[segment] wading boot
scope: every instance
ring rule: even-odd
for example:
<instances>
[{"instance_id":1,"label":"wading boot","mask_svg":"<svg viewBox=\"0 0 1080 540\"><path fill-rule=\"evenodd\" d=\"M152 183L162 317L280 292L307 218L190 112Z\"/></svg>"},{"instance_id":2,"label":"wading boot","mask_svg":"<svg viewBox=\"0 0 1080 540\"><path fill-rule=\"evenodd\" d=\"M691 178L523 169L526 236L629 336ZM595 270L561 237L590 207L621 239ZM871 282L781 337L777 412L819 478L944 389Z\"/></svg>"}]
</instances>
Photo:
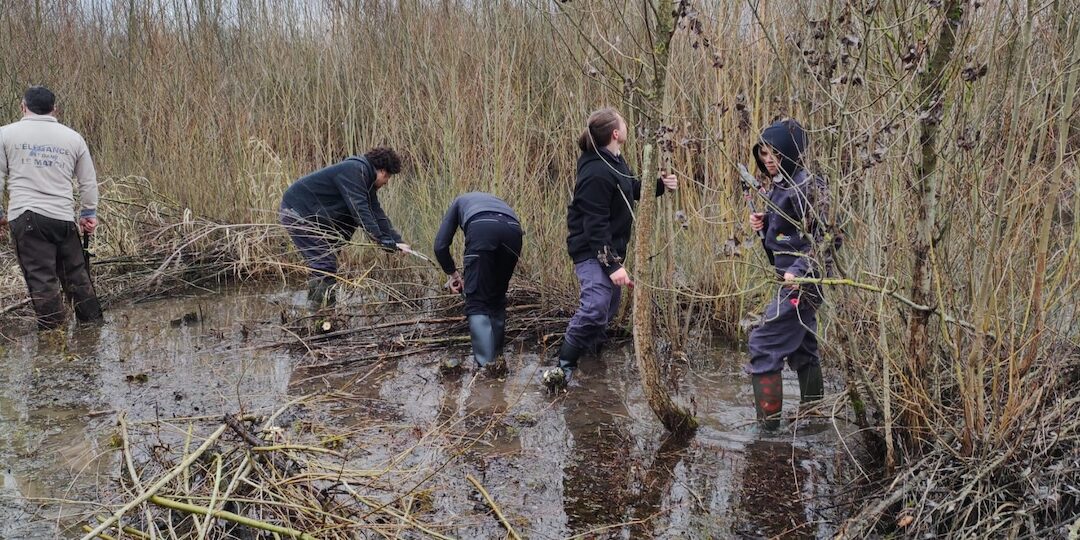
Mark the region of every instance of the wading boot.
<instances>
[{"instance_id":1,"label":"wading boot","mask_svg":"<svg viewBox=\"0 0 1080 540\"><path fill-rule=\"evenodd\" d=\"M783 386L781 373L777 371L763 374L752 374L752 381L757 419L764 428L771 431L779 428L783 396Z\"/></svg>"},{"instance_id":2,"label":"wading boot","mask_svg":"<svg viewBox=\"0 0 1080 540\"><path fill-rule=\"evenodd\" d=\"M823 377L820 364L806 365L798 371L798 377L800 389L800 404L808 406L820 400L824 397L824 392Z\"/></svg>"},{"instance_id":3,"label":"wading boot","mask_svg":"<svg viewBox=\"0 0 1080 540\"><path fill-rule=\"evenodd\" d=\"M478 367L483 368L493 363L496 353L496 339L493 330L492 318L487 315L469 315L468 319L473 353L473 357Z\"/></svg>"},{"instance_id":4,"label":"wading boot","mask_svg":"<svg viewBox=\"0 0 1080 540\"><path fill-rule=\"evenodd\" d=\"M495 356L501 356L504 348L505 340L505 335L506 311L500 311L491 317L491 322L492 328L495 338Z\"/></svg>"},{"instance_id":5,"label":"wading boot","mask_svg":"<svg viewBox=\"0 0 1080 540\"><path fill-rule=\"evenodd\" d=\"M569 344L565 340L561 346L558 357L558 366L547 370L543 374L543 382L550 392L557 392L564 389L570 384L573 374L577 367L579 359L583 351L579 348Z\"/></svg>"},{"instance_id":6,"label":"wading boot","mask_svg":"<svg viewBox=\"0 0 1080 540\"><path fill-rule=\"evenodd\" d=\"M490 316L493 337L494 341L493 354L493 361L488 364L483 370L486 376L490 378L500 379L508 374L508 368L503 354L505 339L505 326L506 314L504 310Z\"/></svg>"},{"instance_id":7,"label":"wading boot","mask_svg":"<svg viewBox=\"0 0 1080 540\"><path fill-rule=\"evenodd\" d=\"M93 296L75 304L74 309L78 323L100 323L104 321L102 309L98 297Z\"/></svg>"},{"instance_id":8,"label":"wading boot","mask_svg":"<svg viewBox=\"0 0 1080 540\"><path fill-rule=\"evenodd\" d=\"M326 307L332 307L336 302L336 280L331 276L318 276L310 279L308 283L308 302L316 309L320 309Z\"/></svg>"}]
</instances>

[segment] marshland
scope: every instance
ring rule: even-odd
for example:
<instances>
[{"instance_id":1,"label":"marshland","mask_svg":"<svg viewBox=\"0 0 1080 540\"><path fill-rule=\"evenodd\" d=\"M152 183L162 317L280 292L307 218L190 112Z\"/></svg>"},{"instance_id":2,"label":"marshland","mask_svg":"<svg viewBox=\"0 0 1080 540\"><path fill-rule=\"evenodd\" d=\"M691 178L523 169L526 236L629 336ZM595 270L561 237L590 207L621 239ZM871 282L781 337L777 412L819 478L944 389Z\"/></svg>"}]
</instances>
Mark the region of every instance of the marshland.
<instances>
[{"instance_id":1,"label":"marshland","mask_svg":"<svg viewBox=\"0 0 1080 540\"><path fill-rule=\"evenodd\" d=\"M91 246L95 285L105 301L106 322L37 334L10 242L0 244L1 423L0 538L659 538L950 537L1067 538L1080 536L1080 297L1080 113L1080 18L1070 0L893 2L884 0L549 2L540 0L268 2L250 0L6 1L0 9L0 107L5 123L18 119L20 95L30 84L47 84L58 93L61 121L83 133L94 155L101 184L100 227ZM445 364L470 352L460 298L444 289L445 274L421 257L384 253L358 234L342 253L341 300L333 310L313 312L304 304L304 265L276 218L283 191L296 178L378 144L391 144L406 156L406 168L379 195L405 240L428 254L443 211L460 192L489 191L505 199L521 217L525 247L511 286L505 375L497 378ZM819 331L827 395L810 415L788 406L778 433L756 427L746 363L746 324L779 286L748 220L736 165L749 162L757 135L778 116L797 117L809 132L813 170L829 180L832 220L844 236L834 276L825 280ZM617 106L635 129L625 154L644 179L673 171L680 189L638 207L628 266L638 284L615 323L611 345L582 361L580 387L552 396L538 382L577 303L577 285L566 249L566 211L574 186L577 138L591 110ZM694 421L677 426L657 408L658 392ZM798 380L785 371L785 401L798 403Z\"/></svg>"}]
</instances>

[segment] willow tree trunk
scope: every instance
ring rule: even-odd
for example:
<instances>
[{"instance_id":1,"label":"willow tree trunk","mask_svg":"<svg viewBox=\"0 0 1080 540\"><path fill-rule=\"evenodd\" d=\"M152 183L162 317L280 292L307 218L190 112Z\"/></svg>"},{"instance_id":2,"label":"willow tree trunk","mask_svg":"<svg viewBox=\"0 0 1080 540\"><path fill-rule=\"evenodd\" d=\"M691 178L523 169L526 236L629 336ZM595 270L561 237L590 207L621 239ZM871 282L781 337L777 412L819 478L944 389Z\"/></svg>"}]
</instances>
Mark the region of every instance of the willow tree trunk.
<instances>
[{"instance_id":1,"label":"willow tree trunk","mask_svg":"<svg viewBox=\"0 0 1080 540\"><path fill-rule=\"evenodd\" d=\"M964 10L964 0L948 0L944 6L944 20L941 24L938 39L925 71L920 75L918 89L920 118L922 123L919 139L921 159L915 163L913 192L917 195L916 233L912 243L913 270L912 301L922 305L935 305L932 290L934 235L937 225L938 197L940 186L940 176L937 170L939 129L946 112L944 75L955 48L960 24ZM926 425L926 408L929 404L925 383L931 356L929 329L930 312L920 310L912 312L909 324L909 339L908 362L905 370L907 395L902 401L901 419L909 441L915 446L921 445Z\"/></svg>"},{"instance_id":2,"label":"willow tree trunk","mask_svg":"<svg viewBox=\"0 0 1080 540\"><path fill-rule=\"evenodd\" d=\"M642 279L642 284L633 289L633 322L635 354L645 396L651 408L668 431L678 437L689 437L696 431L697 422L688 410L675 404L662 381L657 355L653 292L645 283L656 283L658 276L653 275ZM657 204L656 198L652 196L652 181L658 177L658 169L653 160L654 141L650 139L644 146L641 165L642 195L635 221L634 269L643 276L650 270L649 255L652 251ZM670 44L677 16L672 0L658 0L655 7L656 20L655 31L654 69L652 88L648 98L653 111L662 110L665 100L667 68L670 56ZM667 110L663 110L660 120L645 124L649 137L656 136Z\"/></svg>"}]
</instances>

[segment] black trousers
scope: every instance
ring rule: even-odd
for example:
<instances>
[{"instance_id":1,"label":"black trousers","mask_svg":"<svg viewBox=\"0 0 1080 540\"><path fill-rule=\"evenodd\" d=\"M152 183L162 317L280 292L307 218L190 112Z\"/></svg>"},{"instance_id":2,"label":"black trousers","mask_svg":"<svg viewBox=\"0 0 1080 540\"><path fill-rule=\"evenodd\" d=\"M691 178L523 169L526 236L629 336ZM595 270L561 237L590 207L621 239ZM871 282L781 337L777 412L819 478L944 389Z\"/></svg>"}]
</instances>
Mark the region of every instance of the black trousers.
<instances>
[{"instance_id":1,"label":"black trousers","mask_svg":"<svg viewBox=\"0 0 1080 540\"><path fill-rule=\"evenodd\" d=\"M84 255L77 226L74 222L54 219L27 210L10 223L16 254L25 279L40 328L56 328L66 321L64 299L73 302L76 315L80 322L98 321L102 318L101 308L92 284L86 259Z\"/></svg>"},{"instance_id":2,"label":"black trousers","mask_svg":"<svg viewBox=\"0 0 1080 540\"><path fill-rule=\"evenodd\" d=\"M481 315L498 316L505 312L507 290L522 248L522 231L519 223L511 217L500 213L488 212L473 217L465 226L464 275L465 315Z\"/></svg>"}]
</instances>

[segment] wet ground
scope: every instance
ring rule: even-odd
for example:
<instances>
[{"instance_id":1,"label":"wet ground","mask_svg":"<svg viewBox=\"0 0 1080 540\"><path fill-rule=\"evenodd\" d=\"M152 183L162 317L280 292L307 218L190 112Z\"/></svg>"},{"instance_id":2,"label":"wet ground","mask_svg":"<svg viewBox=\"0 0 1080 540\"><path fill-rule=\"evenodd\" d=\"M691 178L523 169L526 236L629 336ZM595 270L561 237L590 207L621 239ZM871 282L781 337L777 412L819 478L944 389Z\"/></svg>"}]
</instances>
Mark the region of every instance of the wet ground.
<instances>
[{"instance_id":1,"label":"wet ground","mask_svg":"<svg viewBox=\"0 0 1080 540\"><path fill-rule=\"evenodd\" d=\"M441 377L436 369L441 358L419 355L321 373L298 367L298 357L284 350L257 346L285 337L280 319L301 312L301 293L235 290L110 309L105 326L71 330L61 335L32 333L27 322L6 322L3 328L0 388L0 539L79 537L79 519L103 510L78 501L111 500L119 469L114 445L118 413L133 425L272 408L310 392L337 392L320 412L337 426L364 428L365 450L355 458L359 465L375 466L411 447L401 467L428 470L438 463L438 477L402 478L430 496L430 523L446 523L445 534L460 538L502 538L506 534L465 479L469 473L481 482L521 534L531 538L708 538L828 538L842 517L830 509L848 468L846 452L858 446L847 427L819 420L766 435L754 428L749 386L740 370L741 354L725 348L696 359L679 381L680 400L692 402L703 427L688 445L667 444L641 393L628 346L617 347L583 361L578 387L555 399L538 387L539 370L548 361L529 344L513 343L508 357L511 373L501 381L466 372ZM793 409L799 398L796 378L785 372L785 409ZM418 444L422 433L437 431L458 444Z\"/></svg>"}]
</instances>

